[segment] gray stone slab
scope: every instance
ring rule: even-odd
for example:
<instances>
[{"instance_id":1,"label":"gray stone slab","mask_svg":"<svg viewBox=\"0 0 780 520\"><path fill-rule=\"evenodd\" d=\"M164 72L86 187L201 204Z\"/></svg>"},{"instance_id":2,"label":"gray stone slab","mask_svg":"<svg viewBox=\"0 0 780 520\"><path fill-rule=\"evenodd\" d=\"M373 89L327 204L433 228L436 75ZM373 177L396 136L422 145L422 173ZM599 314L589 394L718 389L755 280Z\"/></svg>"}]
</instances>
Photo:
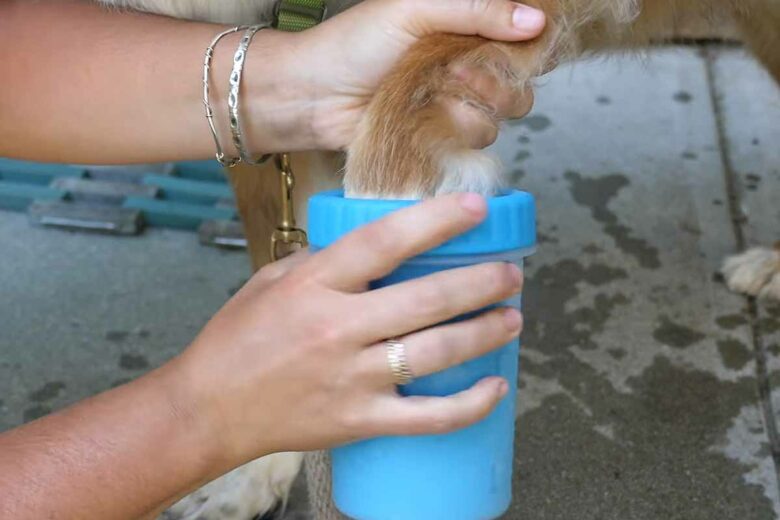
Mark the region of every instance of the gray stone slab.
<instances>
[{"instance_id":1,"label":"gray stone slab","mask_svg":"<svg viewBox=\"0 0 780 520\"><path fill-rule=\"evenodd\" d=\"M154 164L127 165L119 166L108 166L94 165L84 166L87 170L88 177L97 180L120 182L140 183L145 176L150 174L163 175L173 175L175 168L174 164L170 163L158 163Z\"/></svg>"},{"instance_id":2,"label":"gray stone slab","mask_svg":"<svg viewBox=\"0 0 780 520\"><path fill-rule=\"evenodd\" d=\"M645 59L629 58L593 61L562 68L540 81L534 113L505 131L496 147L518 185L533 192L539 198L540 248L529 264L525 298L526 326L521 364L515 498L507 519L651 519L774 518L778 508L776 477L762 421L748 327L722 327L723 320L742 313L743 300L712 280L723 256L734 251L735 243L726 206L724 176L704 61L694 49L653 50Z\"/></svg>"},{"instance_id":3,"label":"gray stone slab","mask_svg":"<svg viewBox=\"0 0 780 520\"><path fill-rule=\"evenodd\" d=\"M242 223L238 221L220 220L209 220L202 223L198 229L198 234L200 243L208 246L232 249L247 249L247 240L244 232Z\"/></svg>"},{"instance_id":4,"label":"gray stone slab","mask_svg":"<svg viewBox=\"0 0 780 520\"><path fill-rule=\"evenodd\" d=\"M38 225L59 228L72 231L80 231L93 232L117 235L136 235L143 229L143 221L141 211L112 206L80 204L73 202L51 201L35 201L28 207L28 215L31 222Z\"/></svg>"},{"instance_id":5,"label":"gray stone slab","mask_svg":"<svg viewBox=\"0 0 780 520\"><path fill-rule=\"evenodd\" d=\"M756 62L745 58L744 53L738 50L725 50L716 54L713 67L729 152L739 184L739 196L744 217L742 224L747 246L767 246L780 239L780 89L765 70ZM773 385L773 402L775 413L780 412L780 305L763 302L758 306L758 324L761 342L768 355L768 365Z\"/></svg>"},{"instance_id":6,"label":"gray stone slab","mask_svg":"<svg viewBox=\"0 0 780 520\"><path fill-rule=\"evenodd\" d=\"M87 179L59 178L50 183L52 187L68 192L69 199L75 202L82 202L115 205L121 205L125 198L131 196L137 196L153 198L157 196L160 190L154 186L142 185L130 182L122 182Z\"/></svg>"}]
</instances>

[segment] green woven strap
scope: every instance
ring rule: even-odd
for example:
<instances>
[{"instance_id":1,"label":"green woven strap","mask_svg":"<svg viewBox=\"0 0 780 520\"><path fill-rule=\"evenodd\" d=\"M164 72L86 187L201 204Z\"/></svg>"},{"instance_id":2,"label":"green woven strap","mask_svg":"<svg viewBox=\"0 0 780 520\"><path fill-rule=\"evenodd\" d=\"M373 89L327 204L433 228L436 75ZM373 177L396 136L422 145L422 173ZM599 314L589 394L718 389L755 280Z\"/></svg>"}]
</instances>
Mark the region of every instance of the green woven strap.
<instances>
[{"instance_id":1,"label":"green woven strap","mask_svg":"<svg viewBox=\"0 0 780 520\"><path fill-rule=\"evenodd\" d=\"M277 5L276 18L276 28L282 31L293 32L298 32L314 26L321 22L325 18L327 11L326 0L280 0Z\"/></svg>"}]
</instances>

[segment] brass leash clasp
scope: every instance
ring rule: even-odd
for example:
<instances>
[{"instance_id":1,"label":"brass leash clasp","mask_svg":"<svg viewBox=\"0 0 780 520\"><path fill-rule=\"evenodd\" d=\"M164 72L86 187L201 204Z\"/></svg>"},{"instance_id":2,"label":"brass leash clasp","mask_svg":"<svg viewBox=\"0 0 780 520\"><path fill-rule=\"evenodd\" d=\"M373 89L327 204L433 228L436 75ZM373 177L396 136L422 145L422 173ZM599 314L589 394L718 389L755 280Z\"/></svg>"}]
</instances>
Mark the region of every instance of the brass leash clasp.
<instances>
[{"instance_id":1,"label":"brass leash clasp","mask_svg":"<svg viewBox=\"0 0 780 520\"><path fill-rule=\"evenodd\" d=\"M280 175L281 199L281 211L280 222L272 234L270 245L271 260L276 261L308 245L306 232L296 226L293 196L293 192L295 185L295 178L290 163L289 153L275 154L275 163Z\"/></svg>"}]
</instances>

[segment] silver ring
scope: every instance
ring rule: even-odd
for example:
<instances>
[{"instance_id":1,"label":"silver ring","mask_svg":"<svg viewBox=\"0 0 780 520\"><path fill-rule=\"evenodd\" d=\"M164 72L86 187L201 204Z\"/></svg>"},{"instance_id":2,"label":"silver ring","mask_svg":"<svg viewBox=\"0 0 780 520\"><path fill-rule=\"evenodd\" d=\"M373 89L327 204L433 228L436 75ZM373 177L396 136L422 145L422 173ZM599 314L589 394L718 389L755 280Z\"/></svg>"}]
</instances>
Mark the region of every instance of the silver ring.
<instances>
[{"instance_id":1,"label":"silver ring","mask_svg":"<svg viewBox=\"0 0 780 520\"><path fill-rule=\"evenodd\" d=\"M406 351L405 345L401 342L393 339L385 340L385 345L388 362L391 371L397 385L406 385L410 383L414 380L414 376L407 362Z\"/></svg>"}]
</instances>

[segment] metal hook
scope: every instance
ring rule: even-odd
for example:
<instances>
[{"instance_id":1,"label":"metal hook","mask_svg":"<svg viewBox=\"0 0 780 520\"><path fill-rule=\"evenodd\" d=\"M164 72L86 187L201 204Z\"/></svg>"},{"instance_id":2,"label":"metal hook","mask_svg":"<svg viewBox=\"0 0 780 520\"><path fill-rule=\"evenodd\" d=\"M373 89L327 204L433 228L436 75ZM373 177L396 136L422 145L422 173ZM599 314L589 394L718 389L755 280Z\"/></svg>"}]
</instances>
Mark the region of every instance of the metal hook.
<instances>
[{"instance_id":1,"label":"metal hook","mask_svg":"<svg viewBox=\"0 0 780 520\"><path fill-rule=\"evenodd\" d=\"M280 174L281 202L282 207L279 225L274 231L271 237L270 247L271 259L275 261L288 255L308 245L306 232L296 226L293 197L293 192L295 185L295 179L290 163L289 153L275 154L275 164Z\"/></svg>"}]
</instances>

